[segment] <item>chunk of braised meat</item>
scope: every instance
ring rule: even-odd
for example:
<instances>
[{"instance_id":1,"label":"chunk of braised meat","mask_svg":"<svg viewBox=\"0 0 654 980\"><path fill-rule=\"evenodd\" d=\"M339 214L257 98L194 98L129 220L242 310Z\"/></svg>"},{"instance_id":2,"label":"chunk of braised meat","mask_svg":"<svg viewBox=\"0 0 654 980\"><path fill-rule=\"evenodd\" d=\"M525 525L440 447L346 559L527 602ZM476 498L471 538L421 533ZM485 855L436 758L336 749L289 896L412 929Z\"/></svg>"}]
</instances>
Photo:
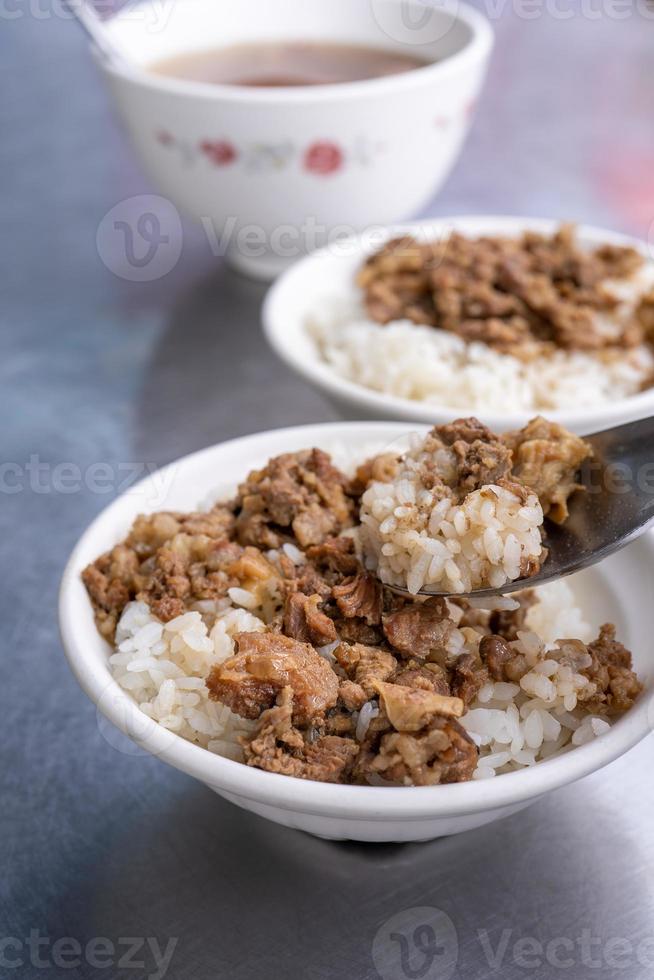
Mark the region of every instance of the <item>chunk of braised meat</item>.
<instances>
[{"instance_id":1,"label":"chunk of braised meat","mask_svg":"<svg viewBox=\"0 0 654 980\"><path fill-rule=\"evenodd\" d=\"M642 691L642 686L633 670L631 653L615 638L615 626L611 624L604 624L597 639L586 648L592 659L591 665L581 671L596 687L596 693L590 698L591 704L598 710L604 710L610 715L619 714L629 709Z\"/></svg>"},{"instance_id":2,"label":"chunk of braised meat","mask_svg":"<svg viewBox=\"0 0 654 980\"><path fill-rule=\"evenodd\" d=\"M220 505L205 513L195 512L187 514L168 512L138 516L125 540L100 557L82 572L82 578L91 599L98 629L106 639L113 640L117 623L126 604L136 598L152 603L154 614L163 619L171 619L185 610L187 600L225 595L226 580L213 575L221 570L214 560L215 549L227 543L226 536L233 526L234 516L229 505Z\"/></svg>"},{"instance_id":3,"label":"chunk of braised meat","mask_svg":"<svg viewBox=\"0 0 654 980\"><path fill-rule=\"evenodd\" d=\"M584 488L577 481L579 470L583 462L592 456L592 449L588 444L562 427L541 417L537 417L521 430L507 434L503 437L513 453L513 478L530 488L539 498L544 514L557 523L563 523L568 515L568 499L575 491Z\"/></svg>"},{"instance_id":4,"label":"chunk of braised meat","mask_svg":"<svg viewBox=\"0 0 654 980\"><path fill-rule=\"evenodd\" d=\"M384 453L367 460L357 468L354 478L350 482L349 492L355 497L360 497L365 491L369 484L374 481L383 482L392 482L398 471L401 457L396 453Z\"/></svg>"},{"instance_id":5,"label":"chunk of braised meat","mask_svg":"<svg viewBox=\"0 0 654 980\"><path fill-rule=\"evenodd\" d=\"M210 511L182 512L160 512L150 515L141 515L137 516L125 542L126 547L133 549L141 560L151 556L161 547L179 534L185 534L192 538L204 537L216 540L228 539L234 527L234 510L232 504L216 504Z\"/></svg>"},{"instance_id":6,"label":"chunk of braised meat","mask_svg":"<svg viewBox=\"0 0 654 980\"><path fill-rule=\"evenodd\" d=\"M367 646L359 643L353 644L341 643L334 651L334 657L347 676L362 688L368 697L375 697L377 692L374 684L378 681L386 681L397 668L397 659L388 651L378 647Z\"/></svg>"},{"instance_id":7,"label":"chunk of braised meat","mask_svg":"<svg viewBox=\"0 0 654 980\"><path fill-rule=\"evenodd\" d=\"M351 680L343 680L339 687L339 700L349 712L357 711L370 699L361 685Z\"/></svg>"},{"instance_id":8,"label":"chunk of braised meat","mask_svg":"<svg viewBox=\"0 0 654 980\"><path fill-rule=\"evenodd\" d=\"M323 602L331 597L331 586L310 562L298 565L294 562L282 551L279 555L278 561L283 575L282 590L285 595L295 591L301 592L308 596L318 594Z\"/></svg>"},{"instance_id":9,"label":"chunk of braised meat","mask_svg":"<svg viewBox=\"0 0 654 980\"><path fill-rule=\"evenodd\" d=\"M342 581L342 576L352 576L359 571L360 565L355 553L354 540L350 537L345 536L341 537L330 537L326 539L319 545L309 547L306 552L307 559L312 562L316 569L333 584Z\"/></svg>"},{"instance_id":10,"label":"chunk of braised meat","mask_svg":"<svg viewBox=\"0 0 654 980\"><path fill-rule=\"evenodd\" d=\"M458 657L453 666L450 686L452 695L460 699L467 706L471 704L481 689L489 681L489 672L479 657L471 653L465 653Z\"/></svg>"},{"instance_id":11,"label":"chunk of braised meat","mask_svg":"<svg viewBox=\"0 0 654 980\"><path fill-rule=\"evenodd\" d=\"M283 617L283 631L285 635L299 641L317 646L323 646L336 641L338 637L334 623L320 608L322 600L319 594L308 596L301 592L293 592L286 596Z\"/></svg>"},{"instance_id":12,"label":"chunk of braised meat","mask_svg":"<svg viewBox=\"0 0 654 980\"><path fill-rule=\"evenodd\" d=\"M360 644L374 647L384 643L384 635L381 627L375 626L370 626L363 620L359 618L344 619L339 617L334 613L334 621L340 640L344 643L355 645Z\"/></svg>"},{"instance_id":13,"label":"chunk of braised meat","mask_svg":"<svg viewBox=\"0 0 654 980\"><path fill-rule=\"evenodd\" d=\"M511 451L503 441L475 418L471 417L459 419L447 425L435 427L429 435L434 444L432 451L436 450L439 443L449 448L453 456L454 473L452 479L444 481L456 490L461 497L488 484L496 484L510 472L512 460Z\"/></svg>"},{"instance_id":14,"label":"chunk of braised meat","mask_svg":"<svg viewBox=\"0 0 654 980\"><path fill-rule=\"evenodd\" d=\"M575 673L579 673L592 665L593 659L586 645L581 640L573 638L557 639L556 648L550 655L554 658L562 665L571 667Z\"/></svg>"},{"instance_id":15,"label":"chunk of braised meat","mask_svg":"<svg viewBox=\"0 0 654 980\"><path fill-rule=\"evenodd\" d=\"M422 269L424 261L424 252L422 246L411 236L406 235L393 238L386 242L377 250L369 255L359 270L357 281L360 286L365 287L371 282L389 273L401 272L406 273L417 272Z\"/></svg>"},{"instance_id":16,"label":"chunk of braised meat","mask_svg":"<svg viewBox=\"0 0 654 980\"><path fill-rule=\"evenodd\" d=\"M543 310L549 312L552 328L554 341L559 347L570 350L599 351L608 346L606 334L599 328L595 311L591 308L580 308L572 302L565 302L554 296L549 304L544 304ZM610 338L615 342L624 339L624 334L611 333ZM608 302L604 308L609 313L614 304Z\"/></svg>"},{"instance_id":17,"label":"chunk of braised meat","mask_svg":"<svg viewBox=\"0 0 654 980\"><path fill-rule=\"evenodd\" d=\"M529 321L526 317L518 315L511 315L506 319L490 316L485 319L471 319L463 320L455 326L454 332L468 343L482 343L508 353L522 354L521 348L532 344L534 340Z\"/></svg>"},{"instance_id":18,"label":"chunk of braised meat","mask_svg":"<svg viewBox=\"0 0 654 980\"><path fill-rule=\"evenodd\" d=\"M357 282L364 290L364 300L367 311L371 318L380 323L387 323L393 319L406 318L418 323L434 323L434 318L430 294L430 284L424 273L424 250L411 236L403 236L389 241L376 252L369 257L359 271Z\"/></svg>"},{"instance_id":19,"label":"chunk of braised meat","mask_svg":"<svg viewBox=\"0 0 654 980\"><path fill-rule=\"evenodd\" d=\"M455 720L437 716L426 730L418 733L392 732L382 735L378 752L367 763L367 770L389 781L411 785L431 785L471 780L478 761L477 748L463 727Z\"/></svg>"},{"instance_id":20,"label":"chunk of braised meat","mask_svg":"<svg viewBox=\"0 0 654 980\"><path fill-rule=\"evenodd\" d=\"M534 261L536 252L527 249L504 260L499 267L498 284L523 303L533 335L552 342L559 347L582 350L597 350L605 346L611 339L615 342L621 338L617 329L608 337L597 316L598 312L611 313L616 305L616 299L600 283L604 269L589 256L581 275L561 275L563 270L548 262L540 264ZM575 256L567 256L563 261L567 265L566 274L575 268L581 272L582 262Z\"/></svg>"},{"instance_id":21,"label":"chunk of braised meat","mask_svg":"<svg viewBox=\"0 0 654 980\"><path fill-rule=\"evenodd\" d=\"M344 579L342 583L333 587L332 593L338 608L343 617L348 619L361 618L370 626L376 625L381 622L382 607L382 588L379 582L372 574L363 571L355 576Z\"/></svg>"},{"instance_id":22,"label":"chunk of braised meat","mask_svg":"<svg viewBox=\"0 0 654 980\"><path fill-rule=\"evenodd\" d=\"M479 646L479 653L481 661L486 667L491 680L500 682L504 681L512 683L518 682L528 669L526 657L514 649L504 637L495 635L483 636Z\"/></svg>"},{"instance_id":23,"label":"chunk of braised meat","mask_svg":"<svg viewBox=\"0 0 654 980\"><path fill-rule=\"evenodd\" d=\"M495 435L474 417L459 419L448 425L433 428L426 436L424 444L424 456L420 465L421 482L430 490L436 499L451 497L460 501L470 492L490 483L501 483L510 472L512 457L509 449L500 437Z\"/></svg>"},{"instance_id":24,"label":"chunk of braised meat","mask_svg":"<svg viewBox=\"0 0 654 980\"><path fill-rule=\"evenodd\" d=\"M459 418L450 423L434 427L430 434L436 437L444 446L450 446L459 441L469 444L473 444L477 441L487 442L495 440L495 434L478 419L473 416Z\"/></svg>"},{"instance_id":25,"label":"chunk of braised meat","mask_svg":"<svg viewBox=\"0 0 654 980\"><path fill-rule=\"evenodd\" d=\"M166 546L159 549L153 557L143 562L142 571L147 570L144 586L137 594L138 599L147 603L155 616L167 622L181 614L197 600L213 600L225 597L229 588L236 585L255 592L263 582L278 577L275 568L255 549L243 549L235 543L225 540L215 541L202 535L191 537L183 533L178 535Z\"/></svg>"},{"instance_id":26,"label":"chunk of braised meat","mask_svg":"<svg viewBox=\"0 0 654 980\"><path fill-rule=\"evenodd\" d=\"M599 278L621 278L629 276L638 271L643 265L643 257L635 248L628 246L619 246L609 243L604 243L597 248L593 254L593 258L603 266ZM574 226L568 225L569 233L573 234Z\"/></svg>"},{"instance_id":27,"label":"chunk of braised meat","mask_svg":"<svg viewBox=\"0 0 654 980\"><path fill-rule=\"evenodd\" d=\"M517 640L517 633L525 628L526 619L529 611L538 601L536 593L533 589L529 589L512 596L519 602L519 608L512 610L495 610L490 613L489 626L491 633L498 635L509 641Z\"/></svg>"},{"instance_id":28,"label":"chunk of braised meat","mask_svg":"<svg viewBox=\"0 0 654 980\"><path fill-rule=\"evenodd\" d=\"M339 701L336 707L328 711L325 716L324 723L324 734L329 735L334 735L340 737L354 739L356 734L356 725L357 719L354 713L358 708L349 708L341 701L339 696ZM367 700L364 694L364 700L362 704Z\"/></svg>"},{"instance_id":29,"label":"chunk of braised meat","mask_svg":"<svg viewBox=\"0 0 654 980\"><path fill-rule=\"evenodd\" d=\"M298 725L308 725L314 718L335 705L338 697L338 678L327 662L310 645L276 633L260 632L244 632L235 635L235 654L227 660L213 667L206 681L211 699L226 704L234 712L248 719L257 719L263 710L270 708L283 688L290 687L293 693L293 720Z\"/></svg>"},{"instance_id":30,"label":"chunk of braised meat","mask_svg":"<svg viewBox=\"0 0 654 980\"><path fill-rule=\"evenodd\" d=\"M249 544L266 549L279 547L287 538L294 536L301 548L322 543L328 537L338 533L352 524L354 510L353 503L346 493L347 479L332 463L329 455L317 448L278 456L270 460L264 469L252 472L239 488L237 503L236 534L241 544Z\"/></svg>"},{"instance_id":31,"label":"chunk of braised meat","mask_svg":"<svg viewBox=\"0 0 654 980\"><path fill-rule=\"evenodd\" d=\"M150 607L154 615L166 622L182 614L186 608L186 602L191 592L191 585L188 573L188 562L182 554L165 547L159 549L155 556L153 568L146 587L141 594Z\"/></svg>"},{"instance_id":32,"label":"chunk of braised meat","mask_svg":"<svg viewBox=\"0 0 654 980\"><path fill-rule=\"evenodd\" d=\"M272 577L279 578L277 570L259 549L249 546L242 548L235 543L230 543L218 555L221 566L231 576L237 579L243 587L254 586L263 581L267 581Z\"/></svg>"},{"instance_id":33,"label":"chunk of braised meat","mask_svg":"<svg viewBox=\"0 0 654 980\"><path fill-rule=\"evenodd\" d=\"M137 579L139 568L139 561L134 551L123 545L118 545L110 551L104 554L82 571L82 578L92 603L96 625L102 636L109 640L113 639L116 626L124 607L135 596Z\"/></svg>"},{"instance_id":34,"label":"chunk of braised meat","mask_svg":"<svg viewBox=\"0 0 654 980\"><path fill-rule=\"evenodd\" d=\"M295 695L291 686L281 689L277 705L264 711L255 734L242 740L246 764L268 771L303 779L334 783L344 781L358 753L358 745L350 738L318 734L313 738L295 728L293 722Z\"/></svg>"},{"instance_id":35,"label":"chunk of braised meat","mask_svg":"<svg viewBox=\"0 0 654 980\"><path fill-rule=\"evenodd\" d=\"M636 317L647 340L654 341L654 289L652 289L641 299L636 310Z\"/></svg>"},{"instance_id":36,"label":"chunk of braised meat","mask_svg":"<svg viewBox=\"0 0 654 980\"><path fill-rule=\"evenodd\" d=\"M391 646L405 656L422 660L431 659L444 663L451 654L453 638L457 631L454 623L449 617L449 612L446 600L440 597L432 597L421 603L406 605L398 610L383 616L383 628L386 637Z\"/></svg>"},{"instance_id":37,"label":"chunk of braised meat","mask_svg":"<svg viewBox=\"0 0 654 980\"><path fill-rule=\"evenodd\" d=\"M632 669L632 656L629 650L621 643L615 639L616 629L615 624L605 624L601 626L598 638L590 644L588 648L590 653L601 665Z\"/></svg>"},{"instance_id":38,"label":"chunk of braised meat","mask_svg":"<svg viewBox=\"0 0 654 980\"><path fill-rule=\"evenodd\" d=\"M427 727L433 720L435 716L458 718L464 713L464 703L460 698L442 695L432 691L376 680L372 683L380 698L380 704L392 726L399 732L417 732Z\"/></svg>"},{"instance_id":39,"label":"chunk of braised meat","mask_svg":"<svg viewBox=\"0 0 654 980\"><path fill-rule=\"evenodd\" d=\"M411 660L401 665L397 669L390 677L393 684L401 685L416 689L430 691L445 696L450 696L450 688L447 671L438 664L421 662L416 660Z\"/></svg>"},{"instance_id":40,"label":"chunk of braised meat","mask_svg":"<svg viewBox=\"0 0 654 980\"><path fill-rule=\"evenodd\" d=\"M489 484L498 484L510 470L511 462L511 453L498 440L487 443L477 441L470 444L458 441L453 444L452 450L457 457L458 481L458 487L459 493L466 494Z\"/></svg>"}]
</instances>

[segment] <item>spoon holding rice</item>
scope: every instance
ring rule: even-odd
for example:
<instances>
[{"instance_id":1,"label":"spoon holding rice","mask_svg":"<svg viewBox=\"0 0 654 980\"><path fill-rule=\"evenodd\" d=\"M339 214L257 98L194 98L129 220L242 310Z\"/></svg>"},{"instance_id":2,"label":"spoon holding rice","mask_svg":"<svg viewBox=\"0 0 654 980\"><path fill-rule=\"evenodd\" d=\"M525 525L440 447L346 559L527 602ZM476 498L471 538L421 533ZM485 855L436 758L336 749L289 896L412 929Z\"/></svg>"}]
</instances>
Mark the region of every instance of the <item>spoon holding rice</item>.
<instances>
[{"instance_id":1,"label":"spoon holding rice","mask_svg":"<svg viewBox=\"0 0 654 980\"><path fill-rule=\"evenodd\" d=\"M509 579L498 585L489 584L471 589L447 589L447 583L423 584L417 590L397 581L397 577L381 572L369 553L367 563L389 590L409 596L434 596L455 595L474 599L506 595L528 587L534 587L567 576L597 563L628 544L654 524L654 418L645 418L597 433L583 440L592 448L592 458L582 465L578 479L581 490L570 497L568 518L562 523L545 522L543 545L548 552L535 574Z\"/></svg>"}]
</instances>

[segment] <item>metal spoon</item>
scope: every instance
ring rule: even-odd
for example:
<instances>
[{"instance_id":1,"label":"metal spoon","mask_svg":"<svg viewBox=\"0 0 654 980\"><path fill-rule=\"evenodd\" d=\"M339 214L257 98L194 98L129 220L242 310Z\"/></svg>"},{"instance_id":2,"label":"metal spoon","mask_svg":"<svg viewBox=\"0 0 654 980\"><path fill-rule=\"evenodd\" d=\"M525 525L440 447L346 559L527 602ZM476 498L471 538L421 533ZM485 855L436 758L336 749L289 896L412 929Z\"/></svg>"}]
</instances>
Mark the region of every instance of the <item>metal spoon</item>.
<instances>
[{"instance_id":1,"label":"metal spoon","mask_svg":"<svg viewBox=\"0 0 654 980\"><path fill-rule=\"evenodd\" d=\"M124 68L130 66L128 61L116 45L89 0L62 0L63 6L71 13L86 35L107 62L113 63Z\"/></svg>"},{"instance_id":2,"label":"metal spoon","mask_svg":"<svg viewBox=\"0 0 654 980\"><path fill-rule=\"evenodd\" d=\"M570 516L562 526L546 520L545 544L549 552L540 571L531 577L508 582L500 587L475 590L470 596L476 598L504 595L561 578L597 563L628 544L654 524L654 416L626 424L584 438L593 447L594 458L583 465L579 481L586 489L574 494L569 501ZM435 587L428 587L418 593L423 596L452 594ZM394 585L385 585L393 591L408 596L408 590Z\"/></svg>"}]
</instances>

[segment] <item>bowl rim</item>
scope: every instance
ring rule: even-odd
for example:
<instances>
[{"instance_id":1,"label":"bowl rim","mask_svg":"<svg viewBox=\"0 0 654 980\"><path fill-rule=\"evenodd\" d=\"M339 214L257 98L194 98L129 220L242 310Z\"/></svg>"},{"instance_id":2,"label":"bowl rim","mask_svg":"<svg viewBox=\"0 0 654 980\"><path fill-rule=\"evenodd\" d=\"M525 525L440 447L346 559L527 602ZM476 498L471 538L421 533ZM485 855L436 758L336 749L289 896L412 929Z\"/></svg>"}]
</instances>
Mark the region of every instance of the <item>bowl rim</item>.
<instances>
[{"instance_id":1,"label":"bowl rim","mask_svg":"<svg viewBox=\"0 0 654 980\"><path fill-rule=\"evenodd\" d=\"M407 422L340 422L280 428L229 440L183 457L154 472L107 505L80 536L68 560L61 582L58 605L60 632L67 660L80 685L102 714L141 748L217 790L265 805L319 816L346 817L350 820L414 820L476 813L510 806L536 798L549 791L572 782L612 762L651 732L650 718L654 707L654 688L644 691L638 702L603 735L573 751L530 768L492 779L428 787L379 787L326 784L265 772L214 754L166 730L140 711L135 701L112 678L107 663L97 663L89 651L90 629L99 641L92 618L76 615L82 604L89 601L79 577L90 543L115 521L124 510L127 524L140 510L137 492L175 472L177 477L196 466L244 451L264 455L270 441L306 436L307 444L320 444L321 439L342 439L354 434L360 439L391 439L407 432ZM147 741L136 738L130 720L137 716L148 728ZM650 560L654 560L654 531L634 545L646 549ZM206 487L197 492L198 500L210 489Z\"/></svg>"},{"instance_id":2,"label":"bowl rim","mask_svg":"<svg viewBox=\"0 0 654 980\"><path fill-rule=\"evenodd\" d=\"M303 292L306 273L325 260L338 261L330 246L325 246L294 262L269 288L262 305L261 317L264 336L278 357L300 376L338 401L344 400L356 405L358 410L376 416L419 422L430 420L437 423L441 418L471 411L482 416L489 428L509 428L521 425L525 417L537 414L534 410L503 412L450 406L440 403L419 402L375 391L338 375L317 353L309 358L294 345L294 331L289 331L285 308L288 295L294 291ZM450 226L467 234L516 234L529 229L550 233L561 225L561 220L517 215L473 214L427 218L386 226L371 246L365 231L339 238L338 249L348 253L345 259L364 257L376 249L382 241L400 234L419 233L425 235L441 232ZM547 410L549 419L588 434L627 416L636 418L654 409L654 387L600 406L584 408ZM593 244L608 242L632 246L638 249L650 263L654 261L647 243L636 237L590 225L578 224L577 231L579 238Z\"/></svg>"},{"instance_id":3,"label":"bowl rim","mask_svg":"<svg viewBox=\"0 0 654 980\"><path fill-rule=\"evenodd\" d=\"M273 104L286 105L349 101L356 98L382 96L442 81L449 75L484 60L490 54L494 41L494 31L487 17L464 0L447 0L439 5L439 10L450 13L470 29L470 37L459 51L421 67L399 74L343 83L314 86L282 86L271 88L261 88L190 81L151 73L143 65L108 61L91 43L91 50L99 67L109 76L165 93L236 104ZM127 18L127 5L106 22L107 31L116 35ZM406 0L389 0L400 4Z\"/></svg>"}]
</instances>

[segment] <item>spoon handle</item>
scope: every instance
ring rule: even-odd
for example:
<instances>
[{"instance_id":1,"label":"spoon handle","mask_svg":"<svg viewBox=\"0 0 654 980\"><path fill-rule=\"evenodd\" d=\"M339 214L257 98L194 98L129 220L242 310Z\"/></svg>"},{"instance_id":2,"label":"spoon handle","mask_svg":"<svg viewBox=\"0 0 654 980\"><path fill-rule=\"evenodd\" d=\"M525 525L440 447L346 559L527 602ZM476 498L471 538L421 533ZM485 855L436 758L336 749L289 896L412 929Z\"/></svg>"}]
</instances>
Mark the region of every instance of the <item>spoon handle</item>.
<instances>
[{"instance_id":1,"label":"spoon handle","mask_svg":"<svg viewBox=\"0 0 654 980\"><path fill-rule=\"evenodd\" d=\"M127 61L109 36L102 21L93 8L86 0L61 0L62 4L72 15L93 45L108 62L127 67Z\"/></svg>"}]
</instances>

